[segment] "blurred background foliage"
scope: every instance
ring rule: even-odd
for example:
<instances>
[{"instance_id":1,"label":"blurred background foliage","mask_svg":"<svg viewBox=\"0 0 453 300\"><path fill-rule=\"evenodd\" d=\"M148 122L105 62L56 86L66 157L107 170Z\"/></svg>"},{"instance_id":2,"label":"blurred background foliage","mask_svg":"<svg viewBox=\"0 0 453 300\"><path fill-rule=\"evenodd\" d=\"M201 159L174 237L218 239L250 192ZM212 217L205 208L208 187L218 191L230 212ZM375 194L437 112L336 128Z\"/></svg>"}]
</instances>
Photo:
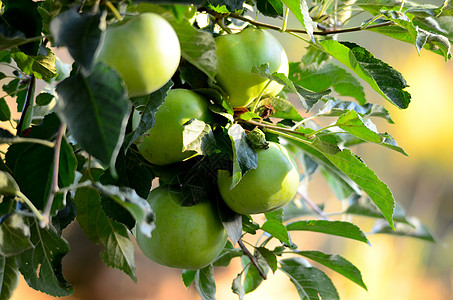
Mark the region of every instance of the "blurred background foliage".
<instances>
[{"instance_id":1,"label":"blurred background foliage","mask_svg":"<svg viewBox=\"0 0 453 300\"><path fill-rule=\"evenodd\" d=\"M300 233L293 236L294 242L300 246L339 253L353 263L361 270L368 292L335 273L330 273L342 299L354 300L358 299L416 300L420 299L439 300L451 299L453 292L453 119L453 63L444 61L442 57L424 50L418 55L415 47L383 37L371 32L342 35L337 39L353 41L366 48L380 59L388 63L403 74L410 86L408 90L414 99L407 110L400 110L385 103L373 90L366 91L370 102L384 105L390 112L395 125L374 119L380 131L388 131L410 156L405 157L396 152L372 145L360 145L354 150L389 186L398 202L404 207L408 215L416 216L439 237L440 243L434 244L413 239L385 235L369 235L370 247L358 242L312 233ZM100 247L94 245L86 239L76 223L65 231L65 237L69 240L72 250L63 261L65 277L75 286L75 295L60 299L101 300L133 300L200 299L195 290L185 288L180 277L180 271L162 267L148 260L137 250L137 284L120 271L107 268L99 259ZM247 300L288 299L298 299L296 290L282 274L273 275L254 292L246 296ZM319 204L325 204L326 213L341 211L341 204L326 188L326 183L321 176L314 176L309 191L312 200ZM241 270L240 263L237 259L227 268L216 268L217 296L218 300L237 299L230 289L231 282ZM290 36L275 34L283 44L291 61L298 61L305 51L306 44ZM37 299L54 299L32 289L22 280L12 299L16 300ZM369 233L373 225L370 220L355 217L353 222ZM65 53L59 50L59 56L65 61ZM3 122L0 127L9 128L10 124ZM440 1L430 1L435 4Z\"/></svg>"}]
</instances>

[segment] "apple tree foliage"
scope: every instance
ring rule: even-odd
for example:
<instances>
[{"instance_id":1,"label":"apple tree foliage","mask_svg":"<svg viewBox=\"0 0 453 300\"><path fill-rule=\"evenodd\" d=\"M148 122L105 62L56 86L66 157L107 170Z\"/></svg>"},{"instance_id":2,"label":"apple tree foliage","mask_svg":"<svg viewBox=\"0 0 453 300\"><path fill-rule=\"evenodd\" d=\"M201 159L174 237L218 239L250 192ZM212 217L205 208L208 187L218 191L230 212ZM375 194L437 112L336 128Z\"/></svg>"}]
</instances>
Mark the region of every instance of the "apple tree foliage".
<instances>
[{"instance_id":1,"label":"apple tree foliage","mask_svg":"<svg viewBox=\"0 0 453 300\"><path fill-rule=\"evenodd\" d=\"M122 270L136 281L133 231L152 235L155 216L146 200L154 178L164 183L178 185L186 205L196 203L200 197L207 197L215 202L230 240L218 258L205 269L181 271L185 286L194 285L203 299L215 299L214 266L227 266L233 258L241 260L244 269L232 282L232 290L240 299L257 288L269 273L282 272L288 276L302 299L339 299L339 293L323 269L331 269L366 289L360 271L344 257L295 245L291 239L291 231L311 231L368 243L367 236L354 223L328 218L322 208L311 202L305 192L313 173L320 172L337 198L348 205L340 214L364 216L377 219L373 232L407 236L433 241L434 237L424 225L407 217L387 186L350 148L361 143L374 143L407 155L390 134L378 131L371 118L381 118L394 123L384 106L367 102L365 88L370 87L391 105L405 110L412 100L402 74L358 44L343 39L342 33L365 32L372 38L378 34L414 45L417 52L432 51L445 61L451 58L450 43L453 38L453 7L448 0L440 6L393 0L322 1L290 0L187 0L166 1L143 0L2 0L0 4L0 58L3 95L0 99L0 121L8 122L14 130L0 128L2 150L0 164L0 299L9 299L17 286L20 273L32 288L54 296L73 294L73 288L63 275L62 259L71 249L61 233L72 222L78 222L91 242L105 246L100 258L109 266ZM96 62L96 56L106 28L120 17L153 11L165 17L174 28L180 41L182 58L178 70L167 84L151 95L129 98L122 77L110 67ZM275 97L260 99L250 109L231 109L225 100L225 94L216 83L216 55L214 37L239 31L247 26L254 26L271 31L279 31L306 42L307 49L299 60L290 63L288 76L270 72L266 65L258 65L249 71L283 84L285 90ZM302 172L299 192L293 202L283 208L265 215L265 221L257 222L249 216L235 214L225 207L216 188L216 171L232 166L237 182L248 169L256 168L256 154L246 141L247 132L259 127L269 140L284 143L296 159ZM199 156L168 166L153 166L140 155L134 142L155 123L155 113L171 88L192 89L208 98L215 120L209 124L195 120L186 123L184 133L185 149L198 152ZM64 63L54 54L56 47L66 47L73 60L72 66ZM248 235L262 235L257 244L245 246L242 239ZM142 112L137 128L131 126L133 110ZM287 26L288 16L299 22L293 29ZM331 121L329 126L320 126L318 120ZM272 238L280 244L275 247L268 246ZM17 105L8 105L5 99L14 99ZM272 25L260 20L272 20Z\"/></svg>"}]
</instances>

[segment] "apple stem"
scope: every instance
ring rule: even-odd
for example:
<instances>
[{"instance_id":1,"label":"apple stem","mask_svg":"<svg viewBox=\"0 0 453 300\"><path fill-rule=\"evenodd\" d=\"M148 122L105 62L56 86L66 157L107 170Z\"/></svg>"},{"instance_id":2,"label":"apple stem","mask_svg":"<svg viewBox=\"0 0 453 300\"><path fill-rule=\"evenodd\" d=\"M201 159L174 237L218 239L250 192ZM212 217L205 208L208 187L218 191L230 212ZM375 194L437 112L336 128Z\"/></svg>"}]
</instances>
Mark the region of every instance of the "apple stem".
<instances>
[{"instance_id":1,"label":"apple stem","mask_svg":"<svg viewBox=\"0 0 453 300\"><path fill-rule=\"evenodd\" d=\"M114 5L109 1L105 1L105 5L109 8L114 15L115 17L118 21L122 21L123 18L118 11Z\"/></svg>"},{"instance_id":2,"label":"apple stem","mask_svg":"<svg viewBox=\"0 0 453 300\"><path fill-rule=\"evenodd\" d=\"M269 80L264 87L257 98L254 101L253 107L251 111L252 112L254 113L255 112L260 101L266 90L272 81L270 78Z\"/></svg>"},{"instance_id":3,"label":"apple stem","mask_svg":"<svg viewBox=\"0 0 453 300\"><path fill-rule=\"evenodd\" d=\"M239 240L238 243L243 253L249 258L251 262L257 270L260 276L265 280L268 278L261 268L258 263L258 261L256 257L250 253L251 252L247 249L242 240Z\"/></svg>"}]
</instances>

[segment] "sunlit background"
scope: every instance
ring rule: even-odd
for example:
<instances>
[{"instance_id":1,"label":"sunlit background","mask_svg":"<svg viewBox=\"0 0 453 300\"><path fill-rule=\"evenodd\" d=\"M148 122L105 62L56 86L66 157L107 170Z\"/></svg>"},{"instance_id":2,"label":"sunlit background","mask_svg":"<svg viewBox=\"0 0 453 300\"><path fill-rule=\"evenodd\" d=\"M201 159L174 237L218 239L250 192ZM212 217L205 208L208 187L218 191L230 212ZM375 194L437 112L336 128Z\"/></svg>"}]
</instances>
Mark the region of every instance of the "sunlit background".
<instances>
[{"instance_id":1,"label":"sunlit background","mask_svg":"<svg viewBox=\"0 0 453 300\"><path fill-rule=\"evenodd\" d=\"M376 145L365 145L354 149L391 189L396 199L405 209L408 215L416 216L439 237L440 244L432 244L414 239L380 235L369 235L370 245L314 233L294 233L293 240L300 248L341 254L361 270L368 292L348 280L332 272L328 272L337 288L342 299L353 300L357 299L416 300L422 299L435 300L453 299L453 112L453 63L444 61L443 57L424 51L419 56L414 46L384 38L374 33L356 33L338 38L355 41L401 72L410 86L408 90L412 96L412 102L408 109L401 111L385 102L373 91L368 91L368 101L384 105L390 110L394 125L375 119L380 132L388 131L408 153L408 157ZM160 266L148 260L137 249L136 258L138 283L134 283L130 278L119 271L107 267L100 261L99 254L101 247L93 245L84 236L77 224L73 224L63 233L70 243L71 251L63 260L65 277L75 286L75 295L60 299L101 300L135 300L200 299L194 288L186 289L182 283L180 271ZM277 271L254 292L246 295L245 299L298 299L298 294L286 276ZM229 268L222 267L215 269L218 300L238 298L231 291L231 282L241 270L239 259L235 259ZM319 176L315 176L309 192L312 199L318 204L325 203L327 212L338 211L342 206L328 191L326 182ZM299 60L305 50L305 43L294 38L277 35L284 45L292 62ZM55 299L29 288L23 279L14 294L13 300L44 299ZM367 232L371 230L372 222L365 218L353 218L353 222ZM4 129L9 123L1 123Z\"/></svg>"}]
</instances>

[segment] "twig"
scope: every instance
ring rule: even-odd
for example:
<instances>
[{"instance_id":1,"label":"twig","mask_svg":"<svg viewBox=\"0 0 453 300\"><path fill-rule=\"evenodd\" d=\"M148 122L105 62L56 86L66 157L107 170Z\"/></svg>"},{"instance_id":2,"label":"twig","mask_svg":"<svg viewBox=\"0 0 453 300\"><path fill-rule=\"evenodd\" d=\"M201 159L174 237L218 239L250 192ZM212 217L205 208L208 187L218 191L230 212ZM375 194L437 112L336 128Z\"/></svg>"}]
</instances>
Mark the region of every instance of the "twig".
<instances>
[{"instance_id":1,"label":"twig","mask_svg":"<svg viewBox=\"0 0 453 300\"><path fill-rule=\"evenodd\" d=\"M242 251L250 260L257 270L260 276L265 280L268 278L259 265L256 257L250 253L251 252L247 249L242 240L239 240L238 243Z\"/></svg>"},{"instance_id":2,"label":"twig","mask_svg":"<svg viewBox=\"0 0 453 300\"><path fill-rule=\"evenodd\" d=\"M302 136L306 136L306 134L299 132L293 130L288 128L278 126L269 124L264 122L259 122L251 120L247 120L239 119L237 121L242 123L246 123L260 127L264 128L273 129L278 131L287 132L293 134Z\"/></svg>"},{"instance_id":3,"label":"twig","mask_svg":"<svg viewBox=\"0 0 453 300\"><path fill-rule=\"evenodd\" d=\"M313 32L313 35L317 35L324 36L343 33L362 31L366 29L369 29L389 26L395 23L392 21L389 21L378 24L371 25L364 28L360 26L342 29L326 28L322 31L317 31ZM233 13L228 16L244 21L245 21L256 26L276 30L281 32L285 32L302 33L307 34L307 30L297 29L287 29L283 31L281 27L261 22Z\"/></svg>"},{"instance_id":4,"label":"twig","mask_svg":"<svg viewBox=\"0 0 453 300\"><path fill-rule=\"evenodd\" d=\"M330 220L326 214L308 197L303 193L298 190L297 192L306 203L319 215L321 219L329 221Z\"/></svg>"},{"instance_id":5,"label":"twig","mask_svg":"<svg viewBox=\"0 0 453 300\"><path fill-rule=\"evenodd\" d=\"M34 93L35 78L34 74L32 74L29 79L26 97L21 116L17 126L17 135L21 134L24 124L28 109L30 108L32 100Z\"/></svg>"},{"instance_id":6,"label":"twig","mask_svg":"<svg viewBox=\"0 0 453 300\"><path fill-rule=\"evenodd\" d=\"M40 222L40 226L43 228L48 226L50 222L50 218L51 210L55 195L58 190L58 181L59 169L60 153L62 138L66 130L66 124L62 123L60 126L55 143L54 150L54 161L51 185L46 205L43 215L44 219Z\"/></svg>"}]
</instances>

